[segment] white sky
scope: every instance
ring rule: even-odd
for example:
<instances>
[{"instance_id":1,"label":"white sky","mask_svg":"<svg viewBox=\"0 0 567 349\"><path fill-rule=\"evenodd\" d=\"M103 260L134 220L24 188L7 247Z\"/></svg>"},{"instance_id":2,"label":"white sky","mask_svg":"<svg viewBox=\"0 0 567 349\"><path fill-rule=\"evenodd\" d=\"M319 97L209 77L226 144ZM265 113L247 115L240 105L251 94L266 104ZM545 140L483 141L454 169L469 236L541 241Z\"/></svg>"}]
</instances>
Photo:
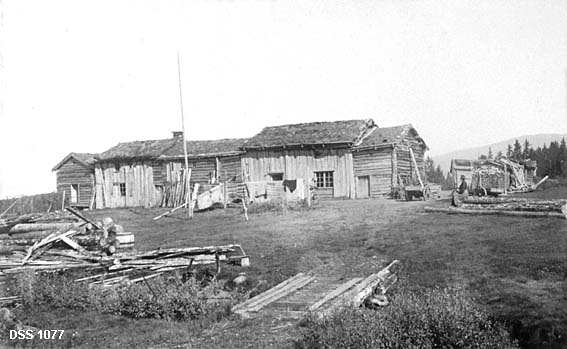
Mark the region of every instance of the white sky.
<instances>
[{"instance_id":1,"label":"white sky","mask_svg":"<svg viewBox=\"0 0 567 349\"><path fill-rule=\"evenodd\" d=\"M70 152L101 152L123 141L168 138L171 131L180 129L180 118L176 50L180 52L185 115L190 139L209 139L252 136L265 126L300 122L323 121L372 117L381 127L412 123L431 148L432 155L528 134L567 132L565 73L567 66L567 1L447 1L311 0L105 1L46 1L0 0L0 197L55 191L55 178L50 169Z\"/></svg>"}]
</instances>

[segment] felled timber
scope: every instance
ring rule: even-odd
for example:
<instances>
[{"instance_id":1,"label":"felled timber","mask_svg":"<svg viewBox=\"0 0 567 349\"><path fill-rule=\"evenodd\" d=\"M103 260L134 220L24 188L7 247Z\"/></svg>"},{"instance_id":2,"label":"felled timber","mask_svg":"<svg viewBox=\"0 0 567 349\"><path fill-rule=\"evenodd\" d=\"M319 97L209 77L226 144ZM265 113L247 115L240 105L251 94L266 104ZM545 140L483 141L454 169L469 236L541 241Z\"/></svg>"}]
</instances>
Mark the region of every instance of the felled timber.
<instances>
[{"instance_id":1,"label":"felled timber","mask_svg":"<svg viewBox=\"0 0 567 349\"><path fill-rule=\"evenodd\" d=\"M562 212L567 211L567 205L563 204L563 205L556 203L547 203L545 204L529 202L513 202L509 203L487 204L470 204L464 203L459 207L463 209L478 210L492 210L515 211L522 211L545 212Z\"/></svg>"},{"instance_id":2,"label":"felled timber","mask_svg":"<svg viewBox=\"0 0 567 349\"><path fill-rule=\"evenodd\" d=\"M512 203L529 203L546 205L546 204L550 205L554 204L561 205L561 206L566 204L567 200L563 199L557 200L529 199L528 198L508 197L486 197L470 196L462 200L464 203L477 204L489 204Z\"/></svg>"},{"instance_id":3,"label":"felled timber","mask_svg":"<svg viewBox=\"0 0 567 349\"><path fill-rule=\"evenodd\" d=\"M501 215L523 217L552 217L565 219L567 218L566 214L559 212L549 212L527 211L514 211L500 210L478 209L467 209L456 207L431 207L427 206L423 208L427 212L440 212L454 214L462 214L485 215Z\"/></svg>"},{"instance_id":4,"label":"felled timber","mask_svg":"<svg viewBox=\"0 0 567 349\"><path fill-rule=\"evenodd\" d=\"M21 223L12 227L8 232L9 234L26 233L36 231L43 231L47 230L56 231L63 231L77 228L82 224L78 223Z\"/></svg>"}]
</instances>

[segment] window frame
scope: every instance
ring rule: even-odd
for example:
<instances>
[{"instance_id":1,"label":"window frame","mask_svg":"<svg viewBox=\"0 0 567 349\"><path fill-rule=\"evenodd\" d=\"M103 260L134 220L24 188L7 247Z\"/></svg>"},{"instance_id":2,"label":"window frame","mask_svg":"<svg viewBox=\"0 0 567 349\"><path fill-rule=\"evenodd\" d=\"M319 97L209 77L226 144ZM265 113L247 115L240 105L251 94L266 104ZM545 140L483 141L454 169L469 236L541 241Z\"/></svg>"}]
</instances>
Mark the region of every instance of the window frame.
<instances>
[{"instance_id":1,"label":"window frame","mask_svg":"<svg viewBox=\"0 0 567 349\"><path fill-rule=\"evenodd\" d=\"M316 183L315 183L317 188L334 188L334 171L315 171L314 174L314 178L315 176Z\"/></svg>"},{"instance_id":2,"label":"window frame","mask_svg":"<svg viewBox=\"0 0 567 349\"><path fill-rule=\"evenodd\" d=\"M271 181L283 181L284 177L284 173L282 172L272 172L267 174L271 177ZM273 177L279 177L279 179L275 178Z\"/></svg>"}]
</instances>

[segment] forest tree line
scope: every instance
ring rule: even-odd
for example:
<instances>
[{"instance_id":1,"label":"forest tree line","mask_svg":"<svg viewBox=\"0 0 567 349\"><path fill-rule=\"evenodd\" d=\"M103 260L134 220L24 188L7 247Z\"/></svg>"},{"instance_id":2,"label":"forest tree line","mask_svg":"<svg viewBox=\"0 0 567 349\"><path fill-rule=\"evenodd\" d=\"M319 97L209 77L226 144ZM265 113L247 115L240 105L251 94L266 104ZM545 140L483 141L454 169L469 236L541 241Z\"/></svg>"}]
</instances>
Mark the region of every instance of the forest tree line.
<instances>
[{"instance_id":1,"label":"forest tree line","mask_svg":"<svg viewBox=\"0 0 567 349\"><path fill-rule=\"evenodd\" d=\"M523 145L516 139L514 144L508 144L505 154L499 150L495 155L489 146L487 154L479 155L479 160L494 159L504 157L521 162L534 159L537 163L537 177L549 176L551 178L567 178L567 145L564 137L561 141L553 141L548 145L544 144L543 147L537 147L535 150L526 138ZM445 184L450 177L444 175L439 165L435 166L433 159L427 157L425 161L425 173L427 181L431 183Z\"/></svg>"}]
</instances>

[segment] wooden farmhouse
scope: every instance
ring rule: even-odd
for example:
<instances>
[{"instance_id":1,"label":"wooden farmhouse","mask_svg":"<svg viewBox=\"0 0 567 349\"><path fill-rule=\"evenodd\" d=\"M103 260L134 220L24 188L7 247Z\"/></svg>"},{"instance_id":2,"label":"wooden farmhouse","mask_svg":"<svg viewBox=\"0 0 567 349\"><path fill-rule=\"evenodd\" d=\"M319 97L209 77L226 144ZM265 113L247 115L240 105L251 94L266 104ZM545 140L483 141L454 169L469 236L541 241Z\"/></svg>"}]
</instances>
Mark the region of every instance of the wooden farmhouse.
<instances>
[{"instance_id":1,"label":"wooden farmhouse","mask_svg":"<svg viewBox=\"0 0 567 349\"><path fill-rule=\"evenodd\" d=\"M92 208L94 203L94 190L95 184L94 171L95 155L87 153L70 153L51 170L56 172L56 186L59 197L64 197L64 201L69 205L75 207L88 208Z\"/></svg>"},{"instance_id":2,"label":"wooden farmhouse","mask_svg":"<svg viewBox=\"0 0 567 349\"><path fill-rule=\"evenodd\" d=\"M428 147L411 124L392 127L377 128L352 149L353 163L357 198L376 197L390 194L394 188L400 185L409 185L418 184L418 170L422 179L425 179L424 155Z\"/></svg>"},{"instance_id":3,"label":"wooden farmhouse","mask_svg":"<svg viewBox=\"0 0 567 349\"><path fill-rule=\"evenodd\" d=\"M189 187L199 183L199 194L221 183L227 183L227 198L235 197L242 187L238 185L246 181L249 185L300 179L317 187L317 195L322 198L363 198L389 195L397 186L416 184L418 171L424 179L424 154L428 147L412 125L381 128L371 119L307 123L267 127L250 139L229 139L198 141L188 141L186 145L190 172L185 170L185 160L182 133L174 132L173 138L121 143L98 155L71 153L53 169L57 174L57 190L65 195L69 203L76 206L102 208L152 206L173 207L185 202L186 179L190 178Z\"/></svg>"},{"instance_id":4,"label":"wooden farmhouse","mask_svg":"<svg viewBox=\"0 0 567 349\"><path fill-rule=\"evenodd\" d=\"M410 125L386 128L379 128L372 119L328 122L322 122L266 127L258 134L247 141L243 146L242 165L246 182L303 178L312 181L317 187L319 197L339 197L354 198L375 197L391 193L392 189L402 181L406 184L416 175L417 171L411 159L410 148L422 177L424 172L424 153L428 148L415 129Z\"/></svg>"},{"instance_id":5,"label":"wooden farmhouse","mask_svg":"<svg viewBox=\"0 0 567 349\"><path fill-rule=\"evenodd\" d=\"M163 204L163 199L171 193L172 188L178 187L181 171L185 167L182 132L174 132L173 138L160 140L121 143L97 156L95 167L96 195L96 208L141 206L150 207ZM229 139L210 141L193 141L187 142L187 148L190 170L191 168L190 183L191 187L196 183L200 183L203 190L217 183L230 179L233 192L240 175L240 152L239 147L245 140Z\"/></svg>"}]
</instances>

